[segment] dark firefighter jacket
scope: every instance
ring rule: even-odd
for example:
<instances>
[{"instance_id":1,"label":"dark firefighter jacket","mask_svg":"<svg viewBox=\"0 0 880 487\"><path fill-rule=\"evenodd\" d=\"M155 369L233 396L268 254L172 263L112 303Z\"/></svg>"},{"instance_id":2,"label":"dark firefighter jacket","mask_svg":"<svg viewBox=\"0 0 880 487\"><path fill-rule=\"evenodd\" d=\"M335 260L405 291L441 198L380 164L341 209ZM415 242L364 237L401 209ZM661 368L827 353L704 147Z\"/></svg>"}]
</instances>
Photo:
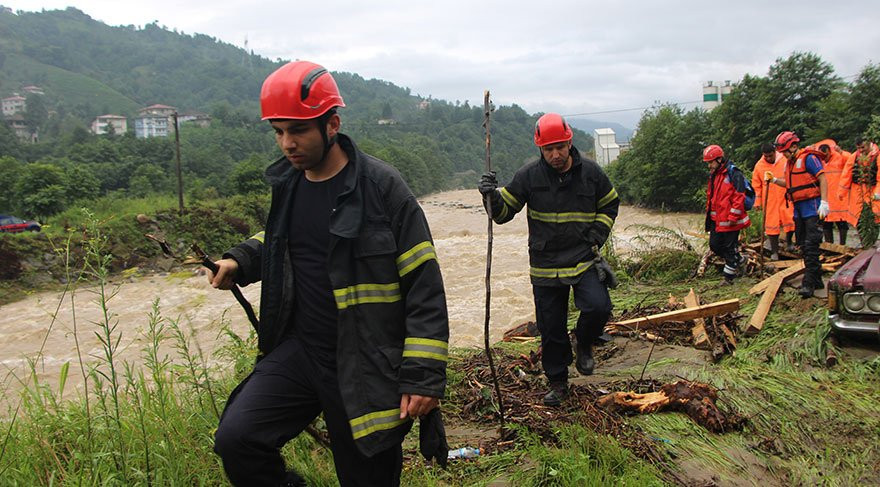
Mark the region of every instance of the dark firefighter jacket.
<instances>
[{"instance_id":1,"label":"dark firefighter jacket","mask_svg":"<svg viewBox=\"0 0 880 487\"><path fill-rule=\"evenodd\" d=\"M338 311L337 364L340 390L356 444L367 457L400 443L411 426L411 419L399 420L401 393L443 398L446 381L448 319L444 287L427 222L417 201L397 171L381 161L358 150L350 138L340 133L339 142L350 158L344 188L331 215L328 268ZM294 305L292 268L288 251L287 235L294 192L304 175L283 158L267 168L266 177L272 187L272 202L265 230L226 253L240 264L236 282L243 285L262 280L258 342L261 353L268 354L290 330Z\"/></svg>"},{"instance_id":2,"label":"dark firefighter jacket","mask_svg":"<svg viewBox=\"0 0 880 487\"><path fill-rule=\"evenodd\" d=\"M571 146L572 167L562 176L542 158L526 164L516 172L510 184L492 194L492 217L499 225L509 221L528 204L527 218L529 231L530 276L533 285L544 286L568 285L578 282L582 274L594 264L592 246L601 247L608 237L618 212L619 198L608 178L595 161L581 157L576 148Z\"/></svg>"}]
</instances>

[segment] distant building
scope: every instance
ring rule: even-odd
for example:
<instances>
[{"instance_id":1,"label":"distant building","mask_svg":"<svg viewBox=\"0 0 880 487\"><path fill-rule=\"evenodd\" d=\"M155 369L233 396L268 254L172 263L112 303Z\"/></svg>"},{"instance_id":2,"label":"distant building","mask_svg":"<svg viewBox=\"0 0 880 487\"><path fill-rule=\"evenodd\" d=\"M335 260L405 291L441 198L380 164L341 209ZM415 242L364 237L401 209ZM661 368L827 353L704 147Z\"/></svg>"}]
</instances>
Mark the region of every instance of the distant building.
<instances>
[{"instance_id":1,"label":"distant building","mask_svg":"<svg viewBox=\"0 0 880 487\"><path fill-rule=\"evenodd\" d=\"M431 104L430 101L426 100L423 100L419 103L418 108L421 110L425 110L429 108Z\"/></svg>"},{"instance_id":2,"label":"distant building","mask_svg":"<svg viewBox=\"0 0 880 487\"><path fill-rule=\"evenodd\" d=\"M38 141L38 135L36 131L32 132L21 114L15 114L5 118L6 123L10 126L18 138L24 141L34 143Z\"/></svg>"},{"instance_id":3,"label":"distant building","mask_svg":"<svg viewBox=\"0 0 880 487\"><path fill-rule=\"evenodd\" d=\"M39 95L43 95L45 94L42 88L34 85L30 85L22 87L22 91L26 93L36 94Z\"/></svg>"},{"instance_id":4,"label":"distant building","mask_svg":"<svg viewBox=\"0 0 880 487\"><path fill-rule=\"evenodd\" d=\"M605 166L616 159L620 153L620 146L617 144L615 132L610 128L600 128L594 130L594 136L596 159L597 163L601 166Z\"/></svg>"},{"instance_id":5,"label":"distant building","mask_svg":"<svg viewBox=\"0 0 880 487\"><path fill-rule=\"evenodd\" d=\"M384 119L378 119L377 122L378 125L393 125L398 123L395 119L387 118L388 119L382 118Z\"/></svg>"},{"instance_id":6,"label":"distant building","mask_svg":"<svg viewBox=\"0 0 880 487\"><path fill-rule=\"evenodd\" d=\"M721 104L726 97L730 95L732 88L731 80L726 80L723 85L710 81L706 82L703 86L703 107L706 111L710 111Z\"/></svg>"},{"instance_id":7,"label":"distant building","mask_svg":"<svg viewBox=\"0 0 880 487\"><path fill-rule=\"evenodd\" d=\"M109 133L109 127L112 127L113 134L123 135L127 130L127 118L124 116L108 114L99 116L92 122L91 127L92 132L97 135L101 135Z\"/></svg>"},{"instance_id":8,"label":"distant building","mask_svg":"<svg viewBox=\"0 0 880 487\"><path fill-rule=\"evenodd\" d=\"M190 123L202 128L206 128L210 126L211 121L211 117L206 114L198 112L194 112L181 115L178 118L179 123Z\"/></svg>"},{"instance_id":9,"label":"distant building","mask_svg":"<svg viewBox=\"0 0 880 487\"><path fill-rule=\"evenodd\" d=\"M167 137L169 134L169 129L173 127L173 114L177 108L159 104L156 104L143 108L138 111L139 115L134 120L134 126L135 134L136 138Z\"/></svg>"},{"instance_id":10,"label":"distant building","mask_svg":"<svg viewBox=\"0 0 880 487\"><path fill-rule=\"evenodd\" d=\"M2 99L2 112L5 117L9 117L19 113L25 112L26 108L26 98L17 94L13 94L15 95Z\"/></svg>"}]
</instances>

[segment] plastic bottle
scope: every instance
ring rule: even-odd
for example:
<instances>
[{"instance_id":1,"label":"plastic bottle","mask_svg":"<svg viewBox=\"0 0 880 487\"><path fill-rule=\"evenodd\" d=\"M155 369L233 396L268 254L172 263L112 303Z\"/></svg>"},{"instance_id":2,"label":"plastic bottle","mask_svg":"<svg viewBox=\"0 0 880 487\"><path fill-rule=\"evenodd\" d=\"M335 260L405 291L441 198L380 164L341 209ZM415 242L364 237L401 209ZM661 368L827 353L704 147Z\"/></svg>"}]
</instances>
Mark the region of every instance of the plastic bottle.
<instances>
[{"instance_id":1,"label":"plastic bottle","mask_svg":"<svg viewBox=\"0 0 880 487\"><path fill-rule=\"evenodd\" d=\"M467 459L474 458L480 455L480 448L464 447L448 451L448 460L461 459Z\"/></svg>"}]
</instances>

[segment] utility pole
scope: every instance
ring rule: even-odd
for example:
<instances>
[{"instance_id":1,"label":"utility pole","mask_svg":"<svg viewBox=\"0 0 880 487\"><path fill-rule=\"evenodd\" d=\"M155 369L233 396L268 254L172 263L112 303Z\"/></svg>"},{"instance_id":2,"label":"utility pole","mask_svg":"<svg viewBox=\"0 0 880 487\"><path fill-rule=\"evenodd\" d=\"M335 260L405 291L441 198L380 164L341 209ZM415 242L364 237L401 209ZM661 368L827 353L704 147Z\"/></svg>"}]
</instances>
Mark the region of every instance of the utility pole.
<instances>
[{"instance_id":1,"label":"utility pole","mask_svg":"<svg viewBox=\"0 0 880 487\"><path fill-rule=\"evenodd\" d=\"M184 210L183 189L182 176L180 152L179 125L177 111L173 111L173 117L175 134L176 154L176 167L178 186L179 208L179 214L183 216Z\"/></svg>"}]
</instances>

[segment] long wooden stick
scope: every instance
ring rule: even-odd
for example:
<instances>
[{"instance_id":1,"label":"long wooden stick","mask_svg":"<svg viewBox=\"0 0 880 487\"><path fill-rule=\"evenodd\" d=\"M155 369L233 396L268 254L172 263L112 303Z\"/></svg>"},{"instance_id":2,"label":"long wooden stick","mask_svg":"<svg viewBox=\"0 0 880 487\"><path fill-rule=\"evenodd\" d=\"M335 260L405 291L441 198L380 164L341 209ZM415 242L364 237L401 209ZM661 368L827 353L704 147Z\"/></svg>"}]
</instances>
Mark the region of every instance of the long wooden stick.
<instances>
[{"instance_id":1,"label":"long wooden stick","mask_svg":"<svg viewBox=\"0 0 880 487\"><path fill-rule=\"evenodd\" d=\"M484 199L484 205L487 209L488 219L488 235L485 282L486 294L484 329L484 345L495 389L498 405L501 428L505 426L504 410L501 392L495 368L490 346L489 328L490 320L491 286L491 271L493 240L493 226L492 203L490 194L485 194ZM484 93L484 124L486 136L485 149L485 166L486 172L491 172L491 135L490 124L492 108L490 100L490 93L487 89Z\"/></svg>"},{"instance_id":2,"label":"long wooden stick","mask_svg":"<svg viewBox=\"0 0 880 487\"><path fill-rule=\"evenodd\" d=\"M765 271L764 266L765 268L764 246L766 229L767 205L769 190L769 183L765 178L764 180L762 197L763 201L762 210L762 226L760 238L760 276L763 280Z\"/></svg>"}]
</instances>

